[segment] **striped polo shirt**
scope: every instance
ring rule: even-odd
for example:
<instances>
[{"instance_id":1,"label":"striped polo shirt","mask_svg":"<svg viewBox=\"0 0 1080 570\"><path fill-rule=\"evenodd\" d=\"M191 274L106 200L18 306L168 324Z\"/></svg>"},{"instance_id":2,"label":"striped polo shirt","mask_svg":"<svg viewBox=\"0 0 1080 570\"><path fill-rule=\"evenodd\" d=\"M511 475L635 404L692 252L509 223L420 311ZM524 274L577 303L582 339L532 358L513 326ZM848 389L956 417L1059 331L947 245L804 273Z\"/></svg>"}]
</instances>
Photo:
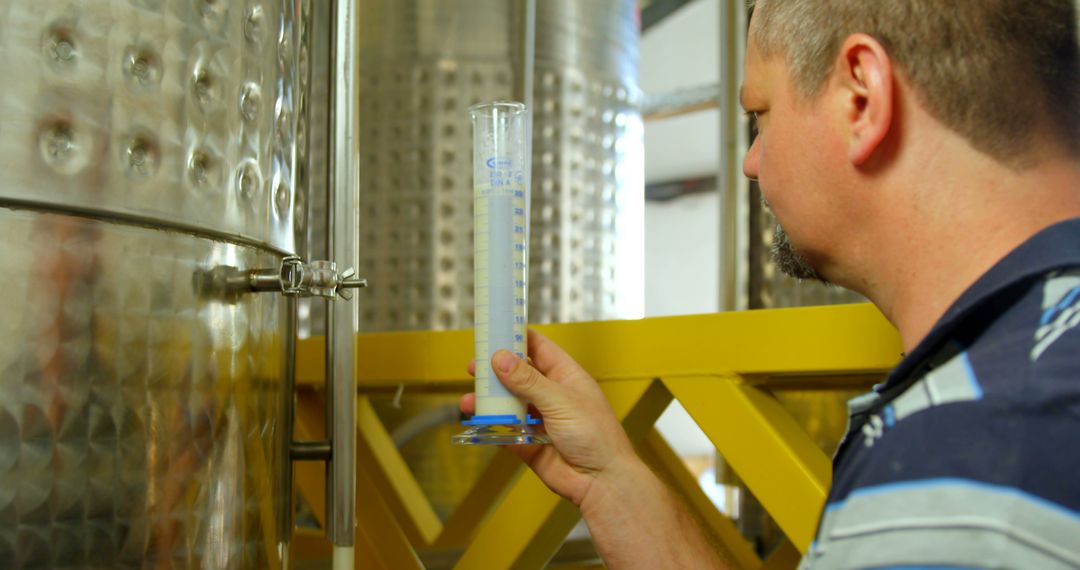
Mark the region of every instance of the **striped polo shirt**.
<instances>
[{"instance_id":1,"label":"striped polo shirt","mask_svg":"<svg viewBox=\"0 0 1080 570\"><path fill-rule=\"evenodd\" d=\"M874 391L850 401L850 427L833 460L834 479L815 539L799 568L992 568L1047 569L1080 568L1080 327L1080 218L1044 229L1005 257L969 288L940 319L931 332Z\"/></svg>"}]
</instances>

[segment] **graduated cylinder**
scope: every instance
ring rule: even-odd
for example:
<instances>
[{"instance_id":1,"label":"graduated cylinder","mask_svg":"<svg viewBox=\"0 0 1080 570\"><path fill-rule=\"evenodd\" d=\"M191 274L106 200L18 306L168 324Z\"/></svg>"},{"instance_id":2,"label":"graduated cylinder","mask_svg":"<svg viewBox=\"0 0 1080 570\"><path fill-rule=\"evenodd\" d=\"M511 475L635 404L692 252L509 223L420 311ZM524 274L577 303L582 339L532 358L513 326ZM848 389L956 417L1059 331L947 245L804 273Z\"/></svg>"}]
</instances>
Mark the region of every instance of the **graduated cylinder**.
<instances>
[{"instance_id":1,"label":"graduated cylinder","mask_svg":"<svg viewBox=\"0 0 1080 570\"><path fill-rule=\"evenodd\" d=\"M456 443L541 443L528 424L535 422L528 416L524 405L501 385L491 367L491 356L500 349L511 350L520 357L525 357L528 296L528 150L527 125L528 111L523 103L494 101L469 108L474 130L474 277L476 384L476 416L466 422L470 430L454 438Z\"/></svg>"}]
</instances>

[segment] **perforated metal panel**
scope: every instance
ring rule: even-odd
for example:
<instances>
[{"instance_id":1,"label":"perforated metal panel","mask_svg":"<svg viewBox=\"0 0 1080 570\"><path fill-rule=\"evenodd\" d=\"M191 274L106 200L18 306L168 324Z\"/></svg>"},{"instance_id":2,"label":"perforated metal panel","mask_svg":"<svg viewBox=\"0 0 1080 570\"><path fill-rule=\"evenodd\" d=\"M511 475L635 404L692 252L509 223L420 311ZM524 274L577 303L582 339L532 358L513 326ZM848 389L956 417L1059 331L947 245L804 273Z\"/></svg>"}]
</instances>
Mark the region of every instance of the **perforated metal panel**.
<instances>
[{"instance_id":1,"label":"perforated metal panel","mask_svg":"<svg viewBox=\"0 0 1080 570\"><path fill-rule=\"evenodd\" d=\"M41 205L74 208L228 235L270 245L284 251L292 251L292 153L296 88L293 71L296 64L294 14L284 0L229 2L210 0L89 0L76 3L55 0L4 3L0 10L0 58L3 122L0 140L0 190L5 198Z\"/></svg>"},{"instance_id":2,"label":"perforated metal panel","mask_svg":"<svg viewBox=\"0 0 1080 570\"><path fill-rule=\"evenodd\" d=\"M361 327L367 330L467 328L473 325L471 131L466 107L481 101L521 98L515 87L520 84L521 4L501 1L404 1L368 0L361 3L361 273L371 279L370 302L361 309ZM640 287L640 274L625 278L616 262L622 256L641 257L618 237L642 232L641 121L636 105L640 97L637 82L637 38L634 2L609 0L584 3L562 0L537 2L529 321L534 323L626 317L620 312L619 289L632 279Z\"/></svg>"}]
</instances>

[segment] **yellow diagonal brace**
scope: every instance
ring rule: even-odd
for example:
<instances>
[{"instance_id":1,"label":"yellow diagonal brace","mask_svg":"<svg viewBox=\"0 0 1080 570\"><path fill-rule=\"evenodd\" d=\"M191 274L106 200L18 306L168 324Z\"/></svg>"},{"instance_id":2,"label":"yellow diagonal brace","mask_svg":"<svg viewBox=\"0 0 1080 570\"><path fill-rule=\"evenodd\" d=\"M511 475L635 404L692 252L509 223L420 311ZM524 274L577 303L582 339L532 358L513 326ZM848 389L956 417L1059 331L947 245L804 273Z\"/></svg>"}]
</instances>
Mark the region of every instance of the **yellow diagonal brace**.
<instances>
[{"instance_id":1,"label":"yellow diagonal brace","mask_svg":"<svg viewBox=\"0 0 1080 570\"><path fill-rule=\"evenodd\" d=\"M752 569L758 568L762 562L750 545L731 520L719 512L713 503L703 491L695 478L686 467L682 460L668 444L660 433L654 427L645 437L638 449L640 455L663 479L669 486L686 499L688 505L697 513L707 529L726 551L726 558L735 564L737 568Z\"/></svg>"},{"instance_id":2,"label":"yellow diagonal brace","mask_svg":"<svg viewBox=\"0 0 1080 570\"><path fill-rule=\"evenodd\" d=\"M358 527L356 537L355 545L354 562L356 570L390 570L378 555L379 545L372 537L368 535L367 531Z\"/></svg>"},{"instance_id":3,"label":"yellow diagonal brace","mask_svg":"<svg viewBox=\"0 0 1080 570\"><path fill-rule=\"evenodd\" d=\"M442 524L416 479L396 447L391 437L377 416L368 396L359 396L357 404L358 442L357 459L359 470L368 474L407 535L413 543L419 546L428 546L442 533ZM364 506L358 503L358 510Z\"/></svg>"},{"instance_id":4,"label":"yellow diagonal brace","mask_svg":"<svg viewBox=\"0 0 1080 570\"><path fill-rule=\"evenodd\" d=\"M455 567L459 569L522 568L540 568L551 558L581 515L576 507L549 491L533 472L526 470L516 481L505 497L483 523L481 528ZM670 402L671 394L657 382L650 380L630 380L606 383L602 387L615 413L632 439L638 439L649 429Z\"/></svg>"},{"instance_id":5,"label":"yellow diagonal brace","mask_svg":"<svg viewBox=\"0 0 1080 570\"><path fill-rule=\"evenodd\" d=\"M519 458L508 453L499 453L494 455L467 495L455 509L444 525L443 532L432 546L439 548L463 548L470 542L480 523L489 512L499 496L491 491L495 489L504 489L510 481L517 477L525 467Z\"/></svg>"},{"instance_id":6,"label":"yellow diagonal brace","mask_svg":"<svg viewBox=\"0 0 1080 570\"><path fill-rule=\"evenodd\" d=\"M722 377L697 377L665 379L665 383L694 419L798 549L803 553L812 540L831 478L829 460L775 398L758 388L749 385L737 376Z\"/></svg>"},{"instance_id":7,"label":"yellow diagonal brace","mask_svg":"<svg viewBox=\"0 0 1080 570\"><path fill-rule=\"evenodd\" d=\"M376 468L375 455L369 448L369 442L377 437L364 438L379 431L367 422L379 420L366 414L374 413L367 398L361 398L363 403L358 402L358 423L365 427L358 432L357 509L358 517L356 567L365 569L378 568L389 570L422 568L408 537L398 522L412 519L391 509L373 476L376 471L386 477L382 469ZM296 486L310 504L319 523L325 526L325 464L321 462L303 461L294 464ZM312 389L302 389L297 392L296 437L303 441L318 440L324 437L324 406L322 397ZM318 539L311 537L305 540L309 551L313 549ZM384 449L379 455L387 455Z\"/></svg>"},{"instance_id":8,"label":"yellow diagonal brace","mask_svg":"<svg viewBox=\"0 0 1080 570\"><path fill-rule=\"evenodd\" d=\"M332 557L332 545L323 532L317 529L297 528L293 533L290 551L292 562L289 567L295 567L295 561L303 561L307 562L318 561L329 561Z\"/></svg>"},{"instance_id":9,"label":"yellow diagonal brace","mask_svg":"<svg viewBox=\"0 0 1080 570\"><path fill-rule=\"evenodd\" d=\"M762 375L853 374L887 371L899 360L902 350L897 332L871 304L772 310L764 310L633 320L547 325L534 327L560 344L599 380L736 373ZM424 331L357 335L357 368L360 390L392 389L403 383L423 389L462 390L471 385L464 366L473 355L472 330L441 332ZM322 338L301 340L297 354L297 376L300 384L322 383Z\"/></svg>"},{"instance_id":10,"label":"yellow diagonal brace","mask_svg":"<svg viewBox=\"0 0 1080 570\"><path fill-rule=\"evenodd\" d=\"M801 554L790 540L784 540L769 557L762 567L762 570L793 570L797 567L801 560Z\"/></svg>"},{"instance_id":11,"label":"yellow diagonal brace","mask_svg":"<svg viewBox=\"0 0 1080 570\"><path fill-rule=\"evenodd\" d=\"M379 568L390 570L422 570L423 567L404 531L398 523L402 519L393 512L367 469L357 469L357 511L358 515L357 538L357 546L367 543L373 551L355 557L357 569L370 570L371 566L364 563L376 559Z\"/></svg>"}]
</instances>

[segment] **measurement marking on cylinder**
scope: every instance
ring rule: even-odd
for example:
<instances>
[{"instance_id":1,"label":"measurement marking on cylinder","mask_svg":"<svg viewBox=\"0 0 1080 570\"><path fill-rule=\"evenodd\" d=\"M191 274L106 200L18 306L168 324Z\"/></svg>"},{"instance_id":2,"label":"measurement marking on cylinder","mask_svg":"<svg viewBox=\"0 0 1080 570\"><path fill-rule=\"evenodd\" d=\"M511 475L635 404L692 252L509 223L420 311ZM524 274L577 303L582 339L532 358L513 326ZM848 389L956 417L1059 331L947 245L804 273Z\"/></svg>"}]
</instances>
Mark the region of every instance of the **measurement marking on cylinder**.
<instances>
[{"instance_id":1,"label":"measurement marking on cylinder","mask_svg":"<svg viewBox=\"0 0 1080 570\"><path fill-rule=\"evenodd\" d=\"M473 170L474 196L474 299L476 382L475 416L463 423L472 426L462 434L455 435L452 441L458 444L513 444L550 443L550 438L531 427L535 420L526 415L526 406L499 382L491 366L492 354L501 349L509 350L522 359L526 354L528 267L528 199L526 126L527 112L523 104L508 102L497 102L470 107L474 127Z\"/></svg>"}]
</instances>

